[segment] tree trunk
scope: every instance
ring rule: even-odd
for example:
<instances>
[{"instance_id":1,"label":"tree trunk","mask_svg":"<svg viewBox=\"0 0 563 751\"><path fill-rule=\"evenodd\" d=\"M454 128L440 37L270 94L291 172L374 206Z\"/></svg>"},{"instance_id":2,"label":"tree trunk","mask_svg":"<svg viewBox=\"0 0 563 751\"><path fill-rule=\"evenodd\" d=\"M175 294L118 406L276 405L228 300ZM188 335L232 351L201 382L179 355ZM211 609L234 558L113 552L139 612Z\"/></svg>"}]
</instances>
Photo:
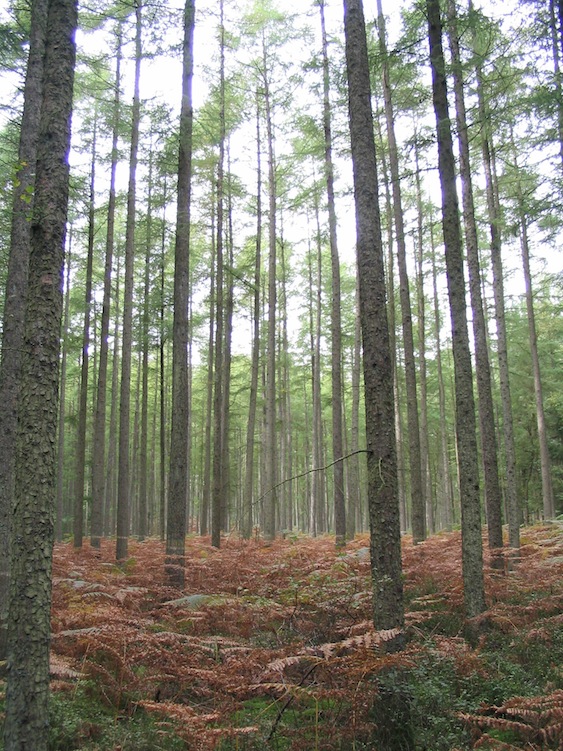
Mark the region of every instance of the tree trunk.
<instances>
[{"instance_id":1,"label":"tree trunk","mask_svg":"<svg viewBox=\"0 0 563 751\"><path fill-rule=\"evenodd\" d=\"M160 324L159 363L159 420L160 424L159 437L160 469L160 497L159 520L159 530L161 542L165 540L165 536L167 509L167 464L166 441L167 432L166 423L166 397L165 361L166 345L165 308L166 236L167 232L166 206L167 186L165 178L164 185L160 268L160 308L159 312Z\"/></svg>"},{"instance_id":2,"label":"tree trunk","mask_svg":"<svg viewBox=\"0 0 563 751\"><path fill-rule=\"evenodd\" d=\"M478 404L487 517L488 543L492 556L493 568L502 569L504 565L501 553L503 545L502 520L502 497L499 478L495 421L486 323L481 290L481 277L470 159L468 127L467 123L456 15L454 0L448 0L448 32L453 63L453 76L460 157L460 171L466 247L475 349L475 361L478 397Z\"/></svg>"},{"instance_id":3,"label":"tree trunk","mask_svg":"<svg viewBox=\"0 0 563 751\"><path fill-rule=\"evenodd\" d=\"M50 0L45 39L45 60L40 123L37 144L36 171L22 357L15 462L15 486L12 523L11 568L12 573L8 625L8 663L4 732L5 751L46 751L48 747L48 716L52 554L56 489L56 434L58 410L62 283L69 180L68 160L75 59L74 37L77 23L77 8L72 0Z\"/></svg>"},{"instance_id":4,"label":"tree trunk","mask_svg":"<svg viewBox=\"0 0 563 751\"><path fill-rule=\"evenodd\" d=\"M110 416L109 421L108 448L107 464L105 477L104 492L103 537L107 536L116 529L115 519L116 509L115 497L116 493L116 483L115 478L117 466L116 460L118 437L119 380L120 314L120 294L119 290L120 272L120 261L117 257L115 304L115 317L113 331L114 342L112 356L112 370Z\"/></svg>"},{"instance_id":5,"label":"tree trunk","mask_svg":"<svg viewBox=\"0 0 563 751\"><path fill-rule=\"evenodd\" d=\"M432 240L432 270L434 314L434 328L436 355L436 365L438 385L439 413L439 430L440 440L438 464L440 484L442 495L442 510L445 526L448 531L452 529L454 519L453 508L453 494L451 490L450 470L448 436L449 432L447 423L446 396L442 363L441 320L437 282L436 259L436 252Z\"/></svg>"},{"instance_id":6,"label":"tree trunk","mask_svg":"<svg viewBox=\"0 0 563 751\"><path fill-rule=\"evenodd\" d=\"M476 69L478 104L482 130L481 137L481 149L485 175L488 217L490 232L490 243L497 338L497 353L499 368L499 377L503 422L503 430L506 473L506 501L509 531L509 546L516 551L520 546L520 528L521 514L518 502L516 456L514 435L512 401L511 397L505 312L505 302L502 259L501 251L502 247L500 212L500 207L496 196L494 166L494 153L490 123L490 113L487 106L482 79L481 67L477 64ZM471 1L469 6L470 12L473 8Z\"/></svg>"},{"instance_id":7,"label":"tree trunk","mask_svg":"<svg viewBox=\"0 0 563 751\"><path fill-rule=\"evenodd\" d=\"M99 549L103 530L103 510L104 504L106 425L107 377L109 346L109 330L115 223L116 189L115 185L118 156L118 131L120 119L121 55L122 28L120 22L117 27L116 71L115 75L112 130L112 142L109 199L108 203L103 294L101 324L99 362L96 403L93 432L92 469L91 546Z\"/></svg>"},{"instance_id":8,"label":"tree trunk","mask_svg":"<svg viewBox=\"0 0 563 751\"><path fill-rule=\"evenodd\" d=\"M59 409L57 439L57 490L55 536L56 541L61 542L63 537L64 501L64 477L66 394L66 384L70 301L71 252L72 244L72 225L69 229L66 256L66 277L64 310L61 337L62 342L60 384Z\"/></svg>"},{"instance_id":9,"label":"tree trunk","mask_svg":"<svg viewBox=\"0 0 563 751\"><path fill-rule=\"evenodd\" d=\"M213 546L219 548L221 539L224 483L223 474L224 470L223 463L224 415L223 386L224 330L225 315L224 306L224 172L225 146L225 49L224 4L220 1L220 33L221 37L220 54L219 155L217 169L217 216L216 249L217 262L216 267L216 316L213 413L214 417L213 444L213 461L211 495L211 541Z\"/></svg>"},{"instance_id":10,"label":"tree trunk","mask_svg":"<svg viewBox=\"0 0 563 751\"><path fill-rule=\"evenodd\" d=\"M9 545L14 482L15 444L25 307L30 246L30 211L29 196L33 194L37 143L42 93L43 60L48 0L34 0L31 7L31 22L28 59L24 91L24 106L20 128L20 137L18 155L18 170L15 176L12 204L10 246L2 326L2 340L0 370L0 403L2 407L0 421L0 660L4 659L6 652L7 624L7 613L10 585Z\"/></svg>"},{"instance_id":11,"label":"tree trunk","mask_svg":"<svg viewBox=\"0 0 563 751\"><path fill-rule=\"evenodd\" d=\"M227 149L227 163L229 177L227 187L227 232L226 236L228 257L224 320L224 346L222 376L222 433L221 446L222 454L221 465L222 469L221 474L222 483L221 496L221 513L222 529L226 531L229 527L229 514L231 497L230 454L229 448L230 426L230 401L231 379L232 343L234 297L233 256L232 200L232 190L230 178L230 157Z\"/></svg>"},{"instance_id":12,"label":"tree trunk","mask_svg":"<svg viewBox=\"0 0 563 751\"><path fill-rule=\"evenodd\" d=\"M331 256L331 336L332 343L331 360L332 433L333 477L334 488L333 493L334 499L335 539L337 547L344 546L346 539L346 512L344 492L344 462L338 461L343 455L342 357L341 293L340 264L337 241L337 223L334 184L334 171L332 153L332 136L328 45L324 14L325 0L321 0L319 4L322 36L323 92L323 118L325 149L325 175L327 190L330 252Z\"/></svg>"},{"instance_id":13,"label":"tree trunk","mask_svg":"<svg viewBox=\"0 0 563 751\"><path fill-rule=\"evenodd\" d=\"M481 526L479 479L472 369L466 314L465 284L454 156L448 105L439 0L427 0L430 57L432 69L433 99L436 121L440 181L442 188L442 220L451 318L455 379L456 411L456 430L460 484L462 524L462 557L464 592L466 614L470 619L485 610Z\"/></svg>"},{"instance_id":14,"label":"tree trunk","mask_svg":"<svg viewBox=\"0 0 563 751\"><path fill-rule=\"evenodd\" d=\"M95 230L95 177L97 122L97 110L94 114L90 183L90 190L88 212L88 243L84 300L84 313L82 339L82 355L80 381L78 422L75 452L75 471L73 537L74 549L82 548L84 525L84 503L86 452L86 442L88 402L89 357L92 292L93 261Z\"/></svg>"},{"instance_id":15,"label":"tree trunk","mask_svg":"<svg viewBox=\"0 0 563 751\"><path fill-rule=\"evenodd\" d=\"M123 312L122 350L119 421L119 459L118 482L116 559L120 561L127 558L130 517L130 400L132 340L133 287L134 277L136 210L136 174L138 155L140 116L140 97L139 92L140 70L142 53L141 46L142 29L141 12L141 3L136 9L135 68L131 142L130 153L125 246L125 266Z\"/></svg>"},{"instance_id":16,"label":"tree trunk","mask_svg":"<svg viewBox=\"0 0 563 751\"><path fill-rule=\"evenodd\" d=\"M269 221L268 297L268 322L266 352L265 427L264 486L264 536L267 541L274 540L276 529L276 516L277 496L275 488L277 475L276 470L276 316L277 293L276 286L277 281L276 268L276 189L273 127L268 79L269 75L265 42L263 37L263 89L267 134L268 163Z\"/></svg>"},{"instance_id":17,"label":"tree trunk","mask_svg":"<svg viewBox=\"0 0 563 751\"><path fill-rule=\"evenodd\" d=\"M369 71L365 25L361 0L347 0L344 14L350 126L356 209L357 247L364 373L367 447L368 451L368 502L371 537L370 542L372 575L374 590L374 622L376 629L402 628L404 619L396 450L394 418L393 380L387 316L383 255L378 198L378 187L370 93Z\"/></svg>"},{"instance_id":18,"label":"tree trunk","mask_svg":"<svg viewBox=\"0 0 563 751\"><path fill-rule=\"evenodd\" d=\"M527 216L524 207L524 196L518 170L517 158L514 140L511 133L512 141L513 158L516 174L517 208L520 226L520 235L523 267L531 359L532 363L540 460L542 487L543 513L544 519L552 519L555 515L554 499L551 472L551 462L549 452L543 400L543 391L537 343L537 333L533 300L532 280L530 266L530 259Z\"/></svg>"},{"instance_id":19,"label":"tree trunk","mask_svg":"<svg viewBox=\"0 0 563 751\"><path fill-rule=\"evenodd\" d=\"M260 352L260 308L262 225L262 196L261 146L260 115L259 99L257 95L256 114L256 143L257 173L256 202L256 236L252 318L253 322L250 393L249 398L249 411L246 438L246 456L242 530L243 539L249 539L252 532L253 513L252 513L254 478L255 433Z\"/></svg>"},{"instance_id":20,"label":"tree trunk","mask_svg":"<svg viewBox=\"0 0 563 751\"><path fill-rule=\"evenodd\" d=\"M399 283L405 362L405 373L407 412L407 426L409 446L409 465L411 500L411 519L413 539L414 544L425 539L426 534L425 523L425 489L422 479L419 418L413 331L412 326L412 314L406 258L406 249L398 154L395 132L394 117L384 19L381 0L377 0L379 44L383 65L383 87L393 199L393 209L397 243L397 252L399 275Z\"/></svg>"},{"instance_id":21,"label":"tree trunk","mask_svg":"<svg viewBox=\"0 0 563 751\"><path fill-rule=\"evenodd\" d=\"M138 537L140 541L145 539L148 529L148 486L149 482L148 473L148 393L149 371L149 349L150 345L149 336L150 314L150 263L152 251L152 217L153 147L151 142L149 160L146 229L145 264L142 321L142 340L141 389L141 409L139 493L138 526Z\"/></svg>"},{"instance_id":22,"label":"tree trunk","mask_svg":"<svg viewBox=\"0 0 563 751\"><path fill-rule=\"evenodd\" d=\"M209 314L209 329L207 359L207 384L204 459L202 497L200 519L200 531L202 536L207 535L209 527L209 512L211 492L212 433L213 411L214 366L215 358L214 352L215 332L215 306L216 286L215 279L216 257L215 201L215 177L213 173L211 196L211 240Z\"/></svg>"},{"instance_id":23,"label":"tree trunk","mask_svg":"<svg viewBox=\"0 0 563 751\"><path fill-rule=\"evenodd\" d=\"M361 519L361 492L360 473L359 450L359 414L361 370L361 331L359 307L359 291L357 283L356 288L356 308L352 357L352 366L351 385L352 395L350 437L350 448L352 455L349 460L348 475L348 485L349 503L347 519L347 539L353 540L358 526L361 530L363 526L357 522Z\"/></svg>"},{"instance_id":24,"label":"tree trunk","mask_svg":"<svg viewBox=\"0 0 563 751\"><path fill-rule=\"evenodd\" d=\"M189 331L189 286L190 222L193 112L192 94L194 17L195 11L193 0L186 0L184 11L183 65L178 168L178 187L174 279L173 363L172 370L172 420L170 450L170 471L166 541L167 571L170 582L181 589L185 582L185 556L186 510L188 487L189 409L188 347Z\"/></svg>"}]
</instances>

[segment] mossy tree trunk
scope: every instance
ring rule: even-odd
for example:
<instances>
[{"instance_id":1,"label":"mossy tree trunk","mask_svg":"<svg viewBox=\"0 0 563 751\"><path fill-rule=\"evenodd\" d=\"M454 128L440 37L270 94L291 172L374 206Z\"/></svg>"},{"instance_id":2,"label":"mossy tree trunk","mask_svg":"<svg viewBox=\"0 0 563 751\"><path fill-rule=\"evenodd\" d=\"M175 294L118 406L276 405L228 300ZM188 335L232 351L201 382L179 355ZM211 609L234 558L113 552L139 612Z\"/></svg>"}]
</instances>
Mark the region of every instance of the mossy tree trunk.
<instances>
[{"instance_id":1,"label":"mossy tree trunk","mask_svg":"<svg viewBox=\"0 0 563 751\"><path fill-rule=\"evenodd\" d=\"M365 25L361 0L348 0L344 5L344 13L350 125L355 197L360 310L363 346L363 358L368 459L368 503L371 537L371 563L374 592L374 624L377 629L401 628L404 622L396 445L394 418L393 378L386 304L385 280L378 197L378 186Z\"/></svg>"},{"instance_id":2,"label":"mossy tree trunk","mask_svg":"<svg viewBox=\"0 0 563 751\"><path fill-rule=\"evenodd\" d=\"M48 744L49 665L52 555L56 488L56 436L59 388L60 333L62 312L62 288L69 177L68 159L75 60L74 36L77 22L77 9L74 0L49 0L41 113L38 137L34 204L31 228L28 286L22 356L15 465L15 486L12 523L11 566L12 576L9 607L8 666L4 744L5 751L46 751Z\"/></svg>"}]
</instances>

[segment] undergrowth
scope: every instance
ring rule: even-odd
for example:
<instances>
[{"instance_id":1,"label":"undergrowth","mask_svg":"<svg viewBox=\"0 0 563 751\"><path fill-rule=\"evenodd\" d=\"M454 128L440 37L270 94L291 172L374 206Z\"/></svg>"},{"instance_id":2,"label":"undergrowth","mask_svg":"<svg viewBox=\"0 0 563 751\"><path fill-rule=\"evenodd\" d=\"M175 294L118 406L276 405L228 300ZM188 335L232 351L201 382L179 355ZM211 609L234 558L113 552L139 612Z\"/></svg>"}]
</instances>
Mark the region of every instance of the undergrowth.
<instances>
[{"instance_id":1,"label":"undergrowth","mask_svg":"<svg viewBox=\"0 0 563 751\"><path fill-rule=\"evenodd\" d=\"M228 538L219 552L197 537L187 539L185 592L170 588L164 575L164 547L154 540L131 544L132 558L121 568L113 563L114 546L106 541L99 552L87 547L78 553L68 544L55 549L53 595L51 751L180 751L257 751L264 748L279 751L374 751L563 750L563 530L556 524L524 529L520 561L504 574L487 567L486 584L489 609L468 628L463 617L460 533L441 534L414 547L408 538L403 545L407 647L398 654L384 648L398 633L373 631L368 545L367 537L355 539L344 551L336 551L332 539L292 538L267 545Z\"/></svg>"}]
</instances>

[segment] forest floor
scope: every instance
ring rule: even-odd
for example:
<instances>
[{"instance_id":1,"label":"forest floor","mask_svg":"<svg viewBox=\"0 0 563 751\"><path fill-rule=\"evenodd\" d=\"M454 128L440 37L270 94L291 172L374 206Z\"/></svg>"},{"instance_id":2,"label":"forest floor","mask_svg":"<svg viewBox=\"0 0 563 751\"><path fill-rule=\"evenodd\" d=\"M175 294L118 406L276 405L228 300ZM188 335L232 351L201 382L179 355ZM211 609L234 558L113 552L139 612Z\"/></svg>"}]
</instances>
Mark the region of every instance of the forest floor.
<instances>
[{"instance_id":1,"label":"forest floor","mask_svg":"<svg viewBox=\"0 0 563 751\"><path fill-rule=\"evenodd\" d=\"M386 653L385 646L392 633L373 630L368 537L359 537L337 552L332 538L293 537L270 544L225 538L219 551L195 535L187 541L185 591L174 590L167 584L163 543L153 540L130 544L130 559L122 566L115 565L113 544L104 541L101 551L75 551L70 543L56 546L54 559L51 740L52 751L246 750L449 751L479 748L493 751L563 749L563 526L557 523L522 529L521 561L508 574L492 571L487 562L486 585L489 610L468 627L463 616L460 533L440 533L416 547L405 537L403 551L407 632L407 648L399 653ZM0 683L0 711L5 686Z\"/></svg>"}]
</instances>

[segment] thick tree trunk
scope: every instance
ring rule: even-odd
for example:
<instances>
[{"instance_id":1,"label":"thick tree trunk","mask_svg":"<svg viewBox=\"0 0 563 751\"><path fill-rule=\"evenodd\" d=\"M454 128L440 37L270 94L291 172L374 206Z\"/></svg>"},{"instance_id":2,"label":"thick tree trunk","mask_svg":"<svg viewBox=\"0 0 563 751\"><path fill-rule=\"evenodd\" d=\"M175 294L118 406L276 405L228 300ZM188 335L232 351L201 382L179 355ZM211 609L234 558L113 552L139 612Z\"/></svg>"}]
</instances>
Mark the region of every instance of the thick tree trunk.
<instances>
[{"instance_id":1,"label":"thick tree trunk","mask_svg":"<svg viewBox=\"0 0 563 751\"><path fill-rule=\"evenodd\" d=\"M69 180L68 158L75 59L74 37L77 23L77 10L73 0L49 0L42 100L37 152L34 210L31 225L31 241L21 371L15 467L15 486L12 525L11 562L12 577L9 606L8 671L4 741L5 751L46 751L48 744L48 719L51 580L56 484L56 435L58 408L62 283Z\"/></svg>"},{"instance_id":2,"label":"thick tree trunk","mask_svg":"<svg viewBox=\"0 0 563 751\"><path fill-rule=\"evenodd\" d=\"M465 287L460 223L456 184L456 174L448 106L445 64L442 46L442 29L439 0L427 0L430 55L432 70L433 98L436 120L440 180L442 188L442 220L451 318L455 379L456 409L456 430L460 484L462 523L462 557L465 607L467 616L472 618L485 610L482 547L479 479L472 369L466 314Z\"/></svg>"},{"instance_id":3,"label":"thick tree trunk","mask_svg":"<svg viewBox=\"0 0 563 751\"><path fill-rule=\"evenodd\" d=\"M142 28L141 3L136 8L135 68L131 142L130 153L125 246L125 266L123 312L122 350L119 421L119 459L118 482L116 560L120 561L127 558L130 520L130 421L132 333L133 293L135 250L136 207L136 174L138 155L140 115L140 106L139 83L142 52L141 48Z\"/></svg>"},{"instance_id":4,"label":"thick tree trunk","mask_svg":"<svg viewBox=\"0 0 563 751\"><path fill-rule=\"evenodd\" d=\"M402 628L404 619L396 450L392 369L387 316L383 254L378 199L378 187L370 93L369 71L365 25L361 0L347 0L344 13L349 101L349 110L356 209L357 246L363 354L368 462L368 502L371 537L370 543L372 575L374 590L374 621L376 629Z\"/></svg>"},{"instance_id":5,"label":"thick tree trunk","mask_svg":"<svg viewBox=\"0 0 563 751\"><path fill-rule=\"evenodd\" d=\"M183 65L178 168L178 186L174 278L173 364L172 369L172 418L170 452L170 478L169 482L166 542L167 568L168 578L173 585L182 588L185 582L185 558L186 508L188 492L189 406L188 340L189 336L189 282L191 186L193 111L192 96L194 15L195 9L193 0L186 0L184 11Z\"/></svg>"},{"instance_id":6,"label":"thick tree trunk","mask_svg":"<svg viewBox=\"0 0 563 751\"><path fill-rule=\"evenodd\" d=\"M14 483L15 445L22 347L30 245L30 215L32 208L28 202L34 185L37 142L42 94L43 56L44 52L48 1L44 0L34 0L31 7L31 22L28 59L24 91L24 106L20 128L20 138L18 154L18 170L14 180L14 190L12 205L10 247L2 326L2 342L0 368L0 403L2 407L0 415L0 660L4 659L6 652L7 614L10 586L9 544Z\"/></svg>"}]
</instances>

